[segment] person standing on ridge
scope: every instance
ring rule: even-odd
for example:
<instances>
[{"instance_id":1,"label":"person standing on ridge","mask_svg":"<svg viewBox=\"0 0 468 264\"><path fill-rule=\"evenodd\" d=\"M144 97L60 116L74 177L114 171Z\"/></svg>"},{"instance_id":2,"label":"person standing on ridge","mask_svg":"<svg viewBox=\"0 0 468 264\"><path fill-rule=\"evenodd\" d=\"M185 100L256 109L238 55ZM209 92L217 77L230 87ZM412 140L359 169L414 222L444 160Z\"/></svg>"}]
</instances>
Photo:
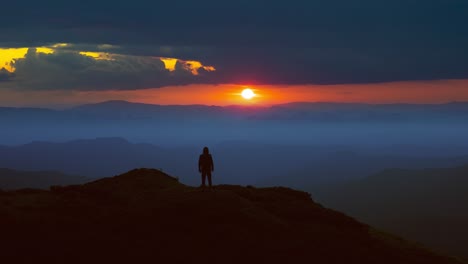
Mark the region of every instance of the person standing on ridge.
<instances>
[{"instance_id":1,"label":"person standing on ridge","mask_svg":"<svg viewBox=\"0 0 468 264\"><path fill-rule=\"evenodd\" d=\"M202 183L201 187L205 189L205 182L207 176L208 178L208 182L210 190L212 186L212 173L214 170L214 165L213 161L212 156L209 152L209 151L208 147L204 147L203 152L200 156L199 159L198 167L202 177Z\"/></svg>"}]
</instances>

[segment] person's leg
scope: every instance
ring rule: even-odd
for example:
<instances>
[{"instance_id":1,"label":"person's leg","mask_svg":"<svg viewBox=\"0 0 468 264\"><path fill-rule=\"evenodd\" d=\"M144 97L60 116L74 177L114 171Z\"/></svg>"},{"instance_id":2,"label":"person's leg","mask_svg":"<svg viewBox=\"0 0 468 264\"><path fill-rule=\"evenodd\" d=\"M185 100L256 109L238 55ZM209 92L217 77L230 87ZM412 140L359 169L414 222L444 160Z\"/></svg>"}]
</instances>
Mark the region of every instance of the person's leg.
<instances>
[{"instance_id":1,"label":"person's leg","mask_svg":"<svg viewBox=\"0 0 468 264\"><path fill-rule=\"evenodd\" d=\"M204 171L202 171L202 187L205 187L206 176L206 172Z\"/></svg>"},{"instance_id":2,"label":"person's leg","mask_svg":"<svg viewBox=\"0 0 468 264\"><path fill-rule=\"evenodd\" d=\"M212 185L212 176L210 171L208 171L207 174L209 186L211 189Z\"/></svg>"}]
</instances>

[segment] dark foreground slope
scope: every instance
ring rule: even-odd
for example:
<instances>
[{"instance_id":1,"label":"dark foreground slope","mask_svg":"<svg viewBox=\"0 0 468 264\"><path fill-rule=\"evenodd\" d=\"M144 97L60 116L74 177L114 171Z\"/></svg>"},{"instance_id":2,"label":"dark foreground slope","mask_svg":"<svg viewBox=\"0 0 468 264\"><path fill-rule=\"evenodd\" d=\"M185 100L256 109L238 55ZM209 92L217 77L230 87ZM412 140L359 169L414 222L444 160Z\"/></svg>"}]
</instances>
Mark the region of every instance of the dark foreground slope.
<instances>
[{"instance_id":1,"label":"dark foreground slope","mask_svg":"<svg viewBox=\"0 0 468 264\"><path fill-rule=\"evenodd\" d=\"M395 169L389 169L367 178L332 187L327 190L323 188L323 193L319 193L320 198L326 205L351 215L362 221L412 240L419 241L433 248L468 259L468 165L454 168L431 168L419 170Z\"/></svg>"},{"instance_id":2,"label":"dark foreground slope","mask_svg":"<svg viewBox=\"0 0 468 264\"><path fill-rule=\"evenodd\" d=\"M401 240L379 233L341 213L324 208L313 201L307 193L284 188L261 188L230 186L218 186L216 192L205 192L181 184L175 179L156 170L138 169L116 177L103 179L79 186L55 187L50 191L27 190L0 193L0 218L2 259L7 259L8 263L28 261L35 263L42 259L49 262L112 263L126 261L130 263L198 262L213 263L225 262L263 263L389 263L459 263L455 260L437 255Z\"/></svg>"}]
</instances>

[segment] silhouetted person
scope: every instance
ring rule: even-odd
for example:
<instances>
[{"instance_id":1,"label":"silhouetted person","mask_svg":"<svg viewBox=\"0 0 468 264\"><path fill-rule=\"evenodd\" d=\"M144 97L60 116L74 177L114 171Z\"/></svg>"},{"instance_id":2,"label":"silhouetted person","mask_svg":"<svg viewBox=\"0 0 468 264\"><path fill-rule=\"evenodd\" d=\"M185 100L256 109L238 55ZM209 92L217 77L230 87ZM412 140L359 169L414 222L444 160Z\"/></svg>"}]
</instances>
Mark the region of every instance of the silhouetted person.
<instances>
[{"instance_id":1,"label":"silhouetted person","mask_svg":"<svg viewBox=\"0 0 468 264\"><path fill-rule=\"evenodd\" d=\"M212 185L212 181L211 174L214 170L214 165L213 160L208 148L204 146L203 153L200 155L198 164L199 168L199 172L201 173L202 179L202 186L204 189L205 185L206 177L208 177L208 181L210 189L211 189Z\"/></svg>"}]
</instances>

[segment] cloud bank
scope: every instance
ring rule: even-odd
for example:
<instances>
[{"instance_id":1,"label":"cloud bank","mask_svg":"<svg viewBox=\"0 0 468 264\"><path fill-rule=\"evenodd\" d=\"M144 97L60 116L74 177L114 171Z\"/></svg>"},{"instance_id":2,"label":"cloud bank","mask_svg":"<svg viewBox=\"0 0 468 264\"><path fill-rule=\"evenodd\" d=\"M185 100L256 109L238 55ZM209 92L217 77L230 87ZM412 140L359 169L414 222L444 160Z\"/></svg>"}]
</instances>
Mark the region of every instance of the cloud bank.
<instances>
[{"instance_id":1,"label":"cloud bank","mask_svg":"<svg viewBox=\"0 0 468 264\"><path fill-rule=\"evenodd\" d=\"M3 87L30 90L128 90L154 88L178 84L186 84L202 82L210 72L216 71L214 67L204 65L197 61L185 61L172 58L168 59L173 63L173 68L168 68L164 59L157 57L123 55L100 52L80 51L50 47L49 52L40 52L35 48L29 48L23 58L14 59L10 63L13 73L3 68L0 72L0 81L11 81L3 84Z\"/></svg>"},{"instance_id":2,"label":"cloud bank","mask_svg":"<svg viewBox=\"0 0 468 264\"><path fill-rule=\"evenodd\" d=\"M106 89L112 86L122 89L134 89L193 83L314 84L370 83L394 81L468 78L468 15L468 2L463 0L438 0L416 1L402 0L360 1L338 0L288 1L192 1L184 0L171 2L137 0L128 2L69 1L65 2L21 0L2 3L2 10L7 10L0 18L0 36L9 36L0 40L0 47L39 47L62 43L75 44L56 48L65 51L78 51L107 52L126 56L114 61L91 62L87 59L60 53L39 58L25 58L25 62L16 62L18 69L15 79L21 80L21 87L28 88L36 85L42 88L61 85L71 89ZM186 74L180 64L175 72L165 72L159 63L149 61L151 57L176 58L186 61L198 61L216 68L216 72L208 72L201 68L199 77ZM56 83L45 82L44 77L32 72L32 65L45 67L50 71L45 75L53 77L55 72L71 78L75 84L67 84L58 78ZM129 73L127 69L140 69L141 73ZM65 64L60 70L57 63Z\"/></svg>"}]
</instances>

